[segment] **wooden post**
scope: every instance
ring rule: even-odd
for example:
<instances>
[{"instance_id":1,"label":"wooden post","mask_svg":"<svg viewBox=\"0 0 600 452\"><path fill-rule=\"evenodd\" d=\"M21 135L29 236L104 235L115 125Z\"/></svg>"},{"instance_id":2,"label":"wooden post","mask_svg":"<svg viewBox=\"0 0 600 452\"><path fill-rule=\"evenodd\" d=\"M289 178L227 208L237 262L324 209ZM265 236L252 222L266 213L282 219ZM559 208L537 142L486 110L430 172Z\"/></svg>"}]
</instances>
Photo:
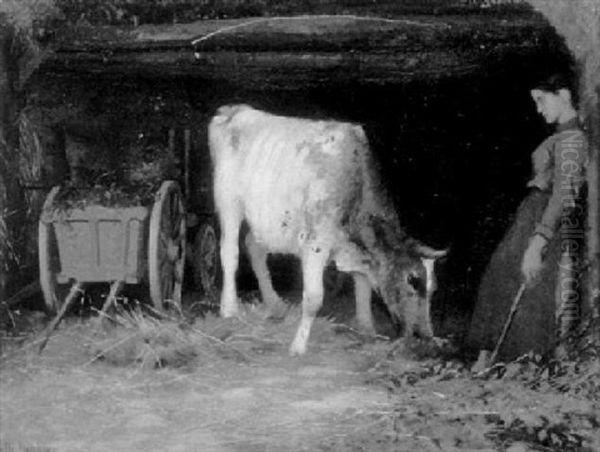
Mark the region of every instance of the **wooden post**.
<instances>
[{"instance_id":1,"label":"wooden post","mask_svg":"<svg viewBox=\"0 0 600 452\"><path fill-rule=\"evenodd\" d=\"M168 150L171 155L174 155L176 144L175 139L176 141L176 132L174 128L169 128L168 133Z\"/></svg>"},{"instance_id":2,"label":"wooden post","mask_svg":"<svg viewBox=\"0 0 600 452\"><path fill-rule=\"evenodd\" d=\"M586 291L589 298L590 307L592 318L596 319L600 319L600 223L599 219L600 201L599 193L600 185L599 175L600 159L599 155L600 151L600 106L596 105L594 109L588 117L588 123L590 130L590 162L587 174L588 196L588 212L587 259L590 264L587 279L587 286ZM600 92L600 84L595 88Z\"/></svg>"},{"instance_id":3,"label":"wooden post","mask_svg":"<svg viewBox=\"0 0 600 452\"><path fill-rule=\"evenodd\" d=\"M20 246L23 229L25 211L24 207L23 191L18 179L18 162L19 136L17 122L20 106L20 99L16 88L19 77L18 61L12 50L19 47L17 33L0 18L0 301L5 301L9 288L16 279L16 260L24 254Z\"/></svg>"},{"instance_id":4,"label":"wooden post","mask_svg":"<svg viewBox=\"0 0 600 452\"><path fill-rule=\"evenodd\" d=\"M184 194L184 199L189 199L190 195L190 183L191 145L191 131L188 127L184 131Z\"/></svg>"}]
</instances>

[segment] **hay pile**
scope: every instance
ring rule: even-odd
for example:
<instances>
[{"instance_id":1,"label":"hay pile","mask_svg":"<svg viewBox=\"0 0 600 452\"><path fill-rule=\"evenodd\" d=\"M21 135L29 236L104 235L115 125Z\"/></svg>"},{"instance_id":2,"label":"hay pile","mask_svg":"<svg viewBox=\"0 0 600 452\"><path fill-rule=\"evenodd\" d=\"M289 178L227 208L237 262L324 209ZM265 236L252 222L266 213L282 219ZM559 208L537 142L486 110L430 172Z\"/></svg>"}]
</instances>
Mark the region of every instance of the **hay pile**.
<instances>
[{"instance_id":1,"label":"hay pile","mask_svg":"<svg viewBox=\"0 0 600 452\"><path fill-rule=\"evenodd\" d=\"M119 153L123 156L116 164L107 165L91 164L85 170L85 177L67 181L63 184L55 199L55 207L65 210L73 208L83 208L89 205L96 205L108 207L127 207L140 205L147 206L154 202L155 196L161 184L165 180L177 179L179 175L177 168L178 162L167 147L144 143L137 143L126 149L120 149Z\"/></svg>"},{"instance_id":2,"label":"hay pile","mask_svg":"<svg viewBox=\"0 0 600 452\"><path fill-rule=\"evenodd\" d=\"M241 304L240 318L230 319L221 318L210 312L189 322L181 313L167 317L159 317L141 305L129 310L120 309L111 318L114 326L104 330L95 342L91 361L99 360L118 366L140 366L146 368L200 366L222 359L245 363L256 362L262 354L286 354L300 321L301 307L281 303L276 316L262 304ZM343 346L348 346L348 338L339 338L338 331L353 333L352 329L342 327L325 318L317 318L311 332L311 345ZM356 335L355 341L362 340Z\"/></svg>"},{"instance_id":3,"label":"hay pile","mask_svg":"<svg viewBox=\"0 0 600 452\"><path fill-rule=\"evenodd\" d=\"M191 320L188 313L157 314L145 305L118 306L107 328L89 330L89 319L59 330L41 360L32 346L28 353L0 359L7 369L15 369L14 363L18 358L29 376L41 371L46 385L46 372L55 368L61 375L66 367L78 363L76 375L92 375L94 382L134 381L140 385L144 375L151 384L163 385L165 381L194 380L194 385L202 384L203 377L210 381L210 396L219 389L230 395L232 391L280 391L286 403L300 403L302 407L328 407L322 392L283 386L298 381L298 375L326 379L333 375L345 375L347 394L361 394L364 382L389 391L389 403L361 406L360 397L356 401L357 409L349 411L339 418L331 418L331 423L360 422L364 427L345 430L343 435L321 438L328 446L322 450L385 450L399 450L397 444L414 444L413 450L498 450L589 451L600 450L600 425L599 396L600 369L597 344L591 344L577 361L545 361L534 355L526 355L510 363L500 363L481 374L470 372L468 364L456 358L456 351L450 345L413 339L407 340L365 342L365 338L351 328L321 317L316 320L312 332L307 356L301 359L288 359L287 350L296 330L301 313L300 307L284 304L277 318L253 298L254 303L242 303L240 319L223 319L209 313ZM244 441L258 432L249 428L243 430ZM122 386L114 396L114 400L122 400ZM153 372L165 368L179 368L174 372ZM278 381L273 388L267 387L265 381ZM265 374L282 378L264 380ZM131 369L108 369L112 365ZM223 380L225 374L231 379L230 384ZM85 366L100 362L99 366Z\"/></svg>"}]
</instances>

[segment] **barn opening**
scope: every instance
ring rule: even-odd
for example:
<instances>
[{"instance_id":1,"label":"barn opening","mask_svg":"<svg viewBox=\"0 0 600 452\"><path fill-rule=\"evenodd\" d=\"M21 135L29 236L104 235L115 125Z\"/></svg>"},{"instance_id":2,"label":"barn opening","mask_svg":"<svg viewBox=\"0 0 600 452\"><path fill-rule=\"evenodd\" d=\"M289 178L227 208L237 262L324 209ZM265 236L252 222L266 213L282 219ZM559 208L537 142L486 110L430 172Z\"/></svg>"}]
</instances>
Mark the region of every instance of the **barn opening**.
<instances>
[{"instance_id":1,"label":"barn opening","mask_svg":"<svg viewBox=\"0 0 600 452\"><path fill-rule=\"evenodd\" d=\"M32 181L31 192L38 205L49 185L73 176L74 169L89 170L94 164L118 166L124 149L135 144L176 149L175 173L184 188L189 209L197 214L199 224L212 213L205 128L211 114L222 104L241 102L286 115L343 119L364 124L384 179L408 233L433 247L450 249L449 257L438 265L438 291L433 303L435 323L440 334L464 332L482 271L526 189L532 150L548 132L529 97L531 83L550 68L567 67L572 62L563 42L543 18L521 4L484 8L478 2L473 6L407 18L384 10L394 22L327 18L296 23L269 21L241 28L189 45L226 24L182 34L182 27L167 26L144 29L135 39L121 41L115 34L83 28L74 31L54 56L46 61L28 85L31 121L46 129L42 146L44 181ZM275 285L282 290L298 289L300 282L292 262L283 270L275 269ZM87 147L77 164L65 151L68 142L103 142L97 150ZM241 274L246 288L254 288L252 278ZM32 255L36 253L34 239L30 245Z\"/></svg>"}]
</instances>

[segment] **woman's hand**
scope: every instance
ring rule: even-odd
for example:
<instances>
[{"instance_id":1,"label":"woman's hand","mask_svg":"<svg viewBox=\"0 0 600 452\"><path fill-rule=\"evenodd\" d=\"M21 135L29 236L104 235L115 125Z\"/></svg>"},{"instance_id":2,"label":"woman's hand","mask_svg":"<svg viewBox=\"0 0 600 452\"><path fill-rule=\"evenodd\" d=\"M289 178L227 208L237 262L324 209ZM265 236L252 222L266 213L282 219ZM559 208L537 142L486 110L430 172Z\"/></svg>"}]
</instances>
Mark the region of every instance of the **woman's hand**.
<instances>
[{"instance_id":1,"label":"woman's hand","mask_svg":"<svg viewBox=\"0 0 600 452\"><path fill-rule=\"evenodd\" d=\"M530 240L529 245L524 254L521 267L522 274L527 285L531 285L538 275L542 267L542 261L547 241L543 236L536 234Z\"/></svg>"}]
</instances>

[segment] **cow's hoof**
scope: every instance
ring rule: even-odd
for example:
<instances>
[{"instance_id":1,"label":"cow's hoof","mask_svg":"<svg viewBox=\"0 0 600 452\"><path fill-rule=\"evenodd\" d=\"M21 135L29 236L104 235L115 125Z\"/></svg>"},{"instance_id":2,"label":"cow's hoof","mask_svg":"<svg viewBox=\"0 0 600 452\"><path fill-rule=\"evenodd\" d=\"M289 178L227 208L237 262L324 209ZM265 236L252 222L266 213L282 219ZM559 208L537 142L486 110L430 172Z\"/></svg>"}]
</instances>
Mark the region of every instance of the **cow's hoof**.
<instances>
[{"instance_id":1,"label":"cow's hoof","mask_svg":"<svg viewBox=\"0 0 600 452\"><path fill-rule=\"evenodd\" d=\"M433 336L431 339L434 345L441 349L448 348L446 347L450 346L450 342L448 339L440 338L442 337Z\"/></svg>"},{"instance_id":2,"label":"cow's hoof","mask_svg":"<svg viewBox=\"0 0 600 452\"><path fill-rule=\"evenodd\" d=\"M267 311L267 319L277 322L283 321L287 315L290 309L290 305L281 300L276 302L267 304L266 313Z\"/></svg>"},{"instance_id":3,"label":"cow's hoof","mask_svg":"<svg viewBox=\"0 0 600 452\"><path fill-rule=\"evenodd\" d=\"M290 356L294 357L295 356L301 356L305 354L306 350L306 344L299 344L295 342L294 341L290 347L289 352Z\"/></svg>"},{"instance_id":4,"label":"cow's hoof","mask_svg":"<svg viewBox=\"0 0 600 452\"><path fill-rule=\"evenodd\" d=\"M350 328L356 330L356 332L363 336L368 337L374 337L378 335L372 322L365 322L358 319L356 319L350 323Z\"/></svg>"},{"instance_id":5,"label":"cow's hoof","mask_svg":"<svg viewBox=\"0 0 600 452\"><path fill-rule=\"evenodd\" d=\"M220 312L220 316L224 318L228 318L239 317L239 309L237 305L232 306L234 307L226 307L222 306Z\"/></svg>"},{"instance_id":6,"label":"cow's hoof","mask_svg":"<svg viewBox=\"0 0 600 452\"><path fill-rule=\"evenodd\" d=\"M373 338L377 336L377 333L374 327L368 327L361 326L358 330L362 335L368 338Z\"/></svg>"}]
</instances>

